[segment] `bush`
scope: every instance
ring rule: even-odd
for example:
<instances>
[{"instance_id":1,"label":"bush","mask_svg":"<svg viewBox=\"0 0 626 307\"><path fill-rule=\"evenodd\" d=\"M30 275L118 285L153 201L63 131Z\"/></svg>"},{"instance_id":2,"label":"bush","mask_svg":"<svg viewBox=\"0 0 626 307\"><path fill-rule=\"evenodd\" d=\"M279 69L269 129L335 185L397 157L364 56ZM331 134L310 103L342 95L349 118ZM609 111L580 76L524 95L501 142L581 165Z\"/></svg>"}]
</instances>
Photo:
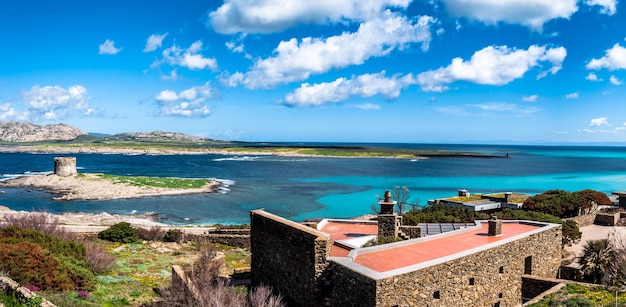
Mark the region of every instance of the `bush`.
<instances>
[{"instance_id":1,"label":"bush","mask_svg":"<svg viewBox=\"0 0 626 307\"><path fill-rule=\"evenodd\" d=\"M67 240L76 238L75 234L67 231L65 228L59 227L59 223L58 218L44 212L29 212L27 213L22 213L5 216L6 222L2 225L9 226L16 226L20 228L27 228L31 229Z\"/></svg>"},{"instance_id":2,"label":"bush","mask_svg":"<svg viewBox=\"0 0 626 307\"><path fill-rule=\"evenodd\" d=\"M177 229L169 229L165 234L164 238L163 239L164 242L175 242L180 243L183 239L183 234L181 230Z\"/></svg>"},{"instance_id":3,"label":"bush","mask_svg":"<svg viewBox=\"0 0 626 307\"><path fill-rule=\"evenodd\" d=\"M96 243L90 241L86 241L82 244L84 244L86 251L87 258L87 262L91 269L94 274L98 274L109 271L114 265L116 260L115 256L109 253Z\"/></svg>"},{"instance_id":4,"label":"bush","mask_svg":"<svg viewBox=\"0 0 626 307\"><path fill-rule=\"evenodd\" d=\"M15 244L5 243L0 243L0 269L8 273L11 278L22 284L26 284L36 286L43 290L56 290L67 291L79 289L89 290L93 288L95 280L94 276L85 263L70 257L64 257L61 255L56 255L36 244L25 242Z\"/></svg>"},{"instance_id":5,"label":"bush","mask_svg":"<svg viewBox=\"0 0 626 307\"><path fill-rule=\"evenodd\" d=\"M139 235L136 229L127 222L120 222L99 233L97 238L113 242L126 243L134 243L140 241Z\"/></svg>"},{"instance_id":6,"label":"bush","mask_svg":"<svg viewBox=\"0 0 626 307\"><path fill-rule=\"evenodd\" d=\"M139 236L142 240L151 241L161 241L165 237L166 233L161 227L157 226L154 226L149 229L143 228L138 228L137 231Z\"/></svg>"}]
</instances>

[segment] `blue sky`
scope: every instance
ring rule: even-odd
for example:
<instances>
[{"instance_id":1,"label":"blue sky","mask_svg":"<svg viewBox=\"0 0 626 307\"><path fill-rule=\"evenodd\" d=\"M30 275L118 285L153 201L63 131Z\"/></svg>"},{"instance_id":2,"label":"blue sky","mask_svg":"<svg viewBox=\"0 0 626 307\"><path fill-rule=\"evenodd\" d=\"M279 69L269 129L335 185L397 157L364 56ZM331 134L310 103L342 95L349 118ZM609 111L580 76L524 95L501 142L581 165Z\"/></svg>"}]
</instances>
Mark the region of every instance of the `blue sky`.
<instances>
[{"instance_id":1,"label":"blue sky","mask_svg":"<svg viewBox=\"0 0 626 307\"><path fill-rule=\"evenodd\" d=\"M626 142L626 8L616 0L246 0L207 1L185 0L83 1L79 0L43 1L2 1L0 8L0 120L45 124L65 122L88 132L109 133L162 130L220 139L252 141L432 142L472 142L495 143Z\"/></svg>"}]
</instances>

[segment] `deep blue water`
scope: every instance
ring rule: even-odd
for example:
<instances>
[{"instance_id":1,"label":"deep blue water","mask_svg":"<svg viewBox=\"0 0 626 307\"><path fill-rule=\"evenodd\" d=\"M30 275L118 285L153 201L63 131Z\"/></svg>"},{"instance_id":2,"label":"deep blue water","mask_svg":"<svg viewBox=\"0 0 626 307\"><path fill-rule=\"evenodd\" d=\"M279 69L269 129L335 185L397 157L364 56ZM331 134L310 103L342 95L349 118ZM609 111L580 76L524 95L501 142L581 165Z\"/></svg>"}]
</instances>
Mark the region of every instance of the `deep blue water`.
<instances>
[{"instance_id":1,"label":"deep blue water","mask_svg":"<svg viewBox=\"0 0 626 307\"><path fill-rule=\"evenodd\" d=\"M430 199L454 195L462 188L474 193L509 191L535 194L550 189L561 189L573 191L589 188L608 193L619 190L626 190L626 147L579 147L407 144L375 144L381 146L469 151L502 155L509 153L510 158L435 158L423 160L393 159L347 159L262 156L236 157L217 155L122 155L76 154L79 172L130 175L204 178L218 178L234 182L226 194L209 194L106 201L53 201L49 193L22 189L6 189L0 196L0 205L16 210L46 210L53 213L82 211L98 213L105 212L122 214L155 212L167 223L249 223L249 210L261 208L276 214L297 220L318 217L347 218L372 212L371 207L385 190L402 185L409 187L414 197L424 204ZM0 179L33 171L53 171L53 154L0 154Z\"/></svg>"}]
</instances>

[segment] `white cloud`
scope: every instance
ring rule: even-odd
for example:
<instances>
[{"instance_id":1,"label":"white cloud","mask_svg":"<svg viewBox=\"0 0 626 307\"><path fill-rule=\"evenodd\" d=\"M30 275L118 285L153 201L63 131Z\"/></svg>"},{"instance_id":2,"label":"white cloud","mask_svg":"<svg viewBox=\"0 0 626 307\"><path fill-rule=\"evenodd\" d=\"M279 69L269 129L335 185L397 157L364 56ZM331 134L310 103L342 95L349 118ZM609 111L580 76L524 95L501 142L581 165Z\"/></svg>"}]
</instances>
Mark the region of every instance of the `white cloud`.
<instances>
[{"instance_id":1,"label":"white cloud","mask_svg":"<svg viewBox=\"0 0 626 307\"><path fill-rule=\"evenodd\" d=\"M292 93L287 94L285 98L285 104L291 106L319 106L328 103L334 103L347 100L352 96L371 97L375 95L381 95L387 99L392 99L396 98L400 95L400 91L410 85L415 83L414 77L410 74L403 76L398 75L390 78L385 77L385 71L374 74L364 74L350 79L340 78L332 82L320 83L311 85L307 83L303 84Z\"/></svg>"},{"instance_id":2,"label":"white cloud","mask_svg":"<svg viewBox=\"0 0 626 307\"><path fill-rule=\"evenodd\" d=\"M61 120L73 116L89 116L94 115L94 109L90 108L89 103L89 99L86 88L79 85L75 85L66 89L59 86L43 86L45 87L33 86L29 91L24 91L20 94L20 98L24 101L25 109L19 117L33 121L46 120Z\"/></svg>"},{"instance_id":3,"label":"white cloud","mask_svg":"<svg viewBox=\"0 0 626 307\"><path fill-rule=\"evenodd\" d=\"M152 63L151 67L155 68L164 63L171 65L179 66L194 70L210 69L214 71L218 69L217 60L214 58L206 58L200 53L203 44L202 41L195 41L187 50L175 45L162 51L163 58Z\"/></svg>"},{"instance_id":4,"label":"white cloud","mask_svg":"<svg viewBox=\"0 0 626 307\"><path fill-rule=\"evenodd\" d=\"M589 127L594 127L607 126L609 125L607 117L599 117L601 118L596 118L591 120L589 124Z\"/></svg>"},{"instance_id":5,"label":"white cloud","mask_svg":"<svg viewBox=\"0 0 626 307\"><path fill-rule=\"evenodd\" d=\"M601 8L600 10L602 14L613 15L617 12L617 0L585 0L585 4L589 6L600 6Z\"/></svg>"},{"instance_id":6,"label":"white cloud","mask_svg":"<svg viewBox=\"0 0 626 307\"><path fill-rule=\"evenodd\" d=\"M342 22L346 20L354 20L361 21L370 19L389 7L406 8L412 0L344 0L340 1L332 0L319 0L315 1L305 0L227 0L215 11L209 13L208 25L212 26L217 33L230 34L241 32L248 33L266 33L277 32L296 25L313 23L318 24L326 24L330 22Z\"/></svg>"},{"instance_id":7,"label":"white cloud","mask_svg":"<svg viewBox=\"0 0 626 307\"><path fill-rule=\"evenodd\" d=\"M205 104L206 101L214 96L214 94L209 82L207 82L201 86L196 86L177 92L170 90L165 90L156 95L154 99L159 108L157 115L165 117L167 116L188 117L205 117L209 115L211 111Z\"/></svg>"},{"instance_id":8,"label":"white cloud","mask_svg":"<svg viewBox=\"0 0 626 307\"><path fill-rule=\"evenodd\" d=\"M162 75L161 78L163 80L169 80L176 81L178 78L178 74L176 69L173 69L170 73L169 75Z\"/></svg>"},{"instance_id":9,"label":"white cloud","mask_svg":"<svg viewBox=\"0 0 626 307\"><path fill-rule=\"evenodd\" d=\"M115 42L106 38L105 42L100 45L99 46L99 54L104 55L114 55L122 51L124 49L122 48L116 48L114 44L115 44Z\"/></svg>"},{"instance_id":10,"label":"white cloud","mask_svg":"<svg viewBox=\"0 0 626 307\"><path fill-rule=\"evenodd\" d=\"M421 43L423 51L427 49L431 39L430 25L434 20L430 17L420 17L416 22L386 10L383 17L374 19L361 24L357 32L343 34L326 38L304 38L299 42L294 38L288 41L282 41L274 51L275 56L270 58L257 60L252 69L244 75L239 75L235 78L228 78L227 84L234 85L235 81L239 81L249 88L272 88L279 84L304 80L312 74L321 74L333 69L362 64L371 57L381 57L389 54L395 49L402 49L413 43Z\"/></svg>"},{"instance_id":11,"label":"white cloud","mask_svg":"<svg viewBox=\"0 0 626 307\"><path fill-rule=\"evenodd\" d=\"M522 100L526 102L533 102L537 101L537 100L539 96L535 94L535 95L526 96L522 97Z\"/></svg>"},{"instance_id":12,"label":"white cloud","mask_svg":"<svg viewBox=\"0 0 626 307\"><path fill-rule=\"evenodd\" d=\"M143 52L150 52L155 50L161 47L163 39L170 33L166 33L161 35L155 34L150 35L147 40Z\"/></svg>"},{"instance_id":13,"label":"white cloud","mask_svg":"<svg viewBox=\"0 0 626 307\"><path fill-rule=\"evenodd\" d=\"M595 73L591 72L585 77L586 80L595 82L599 82L603 81L602 79L598 78L598 77Z\"/></svg>"},{"instance_id":14,"label":"white cloud","mask_svg":"<svg viewBox=\"0 0 626 307\"><path fill-rule=\"evenodd\" d=\"M362 110L380 110L381 108L381 106L377 104L369 103L365 103L361 104L358 104L354 105L354 107Z\"/></svg>"},{"instance_id":15,"label":"white cloud","mask_svg":"<svg viewBox=\"0 0 626 307\"><path fill-rule=\"evenodd\" d=\"M468 62L460 58L454 58L449 66L421 73L417 76L418 82L424 91L442 92L448 89L447 85L459 81L464 81L488 85L504 85L521 77L532 68L541 66L543 61L551 64L550 69L538 74L539 79L549 72L555 74L561 69L563 61L567 53L564 47L549 48L545 46L532 45L528 50L523 50L501 46L490 46L474 53Z\"/></svg>"},{"instance_id":16,"label":"white cloud","mask_svg":"<svg viewBox=\"0 0 626 307\"><path fill-rule=\"evenodd\" d=\"M565 96L566 99L575 99L579 98L580 95L579 92L572 92L574 93L570 93Z\"/></svg>"},{"instance_id":17,"label":"white cloud","mask_svg":"<svg viewBox=\"0 0 626 307\"><path fill-rule=\"evenodd\" d=\"M622 81L618 79L618 78L613 75L611 75L609 80L611 84L616 85L621 85L622 83Z\"/></svg>"},{"instance_id":18,"label":"white cloud","mask_svg":"<svg viewBox=\"0 0 626 307\"><path fill-rule=\"evenodd\" d=\"M4 104L0 104L0 121L19 120L27 120L27 119L24 114L18 114L18 113L12 106L10 102L5 102Z\"/></svg>"},{"instance_id":19,"label":"white cloud","mask_svg":"<svg viewBox=\"0 0 626 307\"><path fill-rule=\"evenodd\" d=\"M493 103L477 104L472 104L468 105L468 106L480 109L484 111L497 112L505 112L514 113L518 115L526 115L538 112L542 110L542 109L536 107L522 108L515 104L499 102L491 102Z\"/></svg>"},{"instance_id":20,"label":"white cloud","mask_svg":"<svg viewBox=\"0 0 626 307\"><path fill-rule=\"evenodd\" d=\"M559 18L570 18L578 9L577 4L578 0L442 0L445 4L447 9L452 15L480 21L481 22L490 25L495 25L501 22L511 24L520 24L541 32L544 24L551 20Z\"/></svg>"},{"instance_id":21,"label":"white cloud","mask_svg":"<svg viewBox=\"0 0 626 307\"><path fill-rule=\"evenodd\" d=\"M610 49L606 50L604 57L597 59L592 59L586 66L587 70L588 69L594 70L607 69L611 71L619 69L626 69L626 48L625 48L618 44L616 44Z\"/></svg>"}]
</instances>

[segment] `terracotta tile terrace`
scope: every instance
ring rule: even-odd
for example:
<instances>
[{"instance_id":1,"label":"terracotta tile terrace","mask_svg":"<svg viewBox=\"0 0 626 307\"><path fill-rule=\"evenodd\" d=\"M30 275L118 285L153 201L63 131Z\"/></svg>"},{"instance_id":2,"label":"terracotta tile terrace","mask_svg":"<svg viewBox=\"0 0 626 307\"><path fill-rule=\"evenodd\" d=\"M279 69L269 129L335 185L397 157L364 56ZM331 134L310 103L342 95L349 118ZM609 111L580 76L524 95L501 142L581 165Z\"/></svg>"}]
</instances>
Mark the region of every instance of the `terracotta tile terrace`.
<instances>
[{"instance_id":1,"label":"terracotta tile terrace","mask_svg":"<svg viewBox=\"0 0 626 307\"><path fill-rule=\"evenodd\" d=\"M335 221L329 220L319 231L329 234L333 243L331 251L331 256L346 257L351 249L343 245L337 244L339 240L353 239L368 236L376 236L378 233L378 228L377 223L370 223L350 221L349 222Z\"/></svg>"},{"instance_id":2,"label":"terracotta tile terrace","mask_svg":"<svg viewBox=\"0 0 626 307\"><path fill-rule=\"evenodd\" d=\"M427 238L423 240L417 239L415 243L390 246L387 248L380 248L371 252L360 250L354 259L355 263L367 268L381 273L414 265L464 252L490 244L509 239L516 236L529 233L542 227L542 224L518 222L510 223L504 222L502 225L502 235L498 236L488 236L488 223L482 223L480 227L476 227L470 230L451 233L445 235Z\"/></svg>"}]
</instances>

